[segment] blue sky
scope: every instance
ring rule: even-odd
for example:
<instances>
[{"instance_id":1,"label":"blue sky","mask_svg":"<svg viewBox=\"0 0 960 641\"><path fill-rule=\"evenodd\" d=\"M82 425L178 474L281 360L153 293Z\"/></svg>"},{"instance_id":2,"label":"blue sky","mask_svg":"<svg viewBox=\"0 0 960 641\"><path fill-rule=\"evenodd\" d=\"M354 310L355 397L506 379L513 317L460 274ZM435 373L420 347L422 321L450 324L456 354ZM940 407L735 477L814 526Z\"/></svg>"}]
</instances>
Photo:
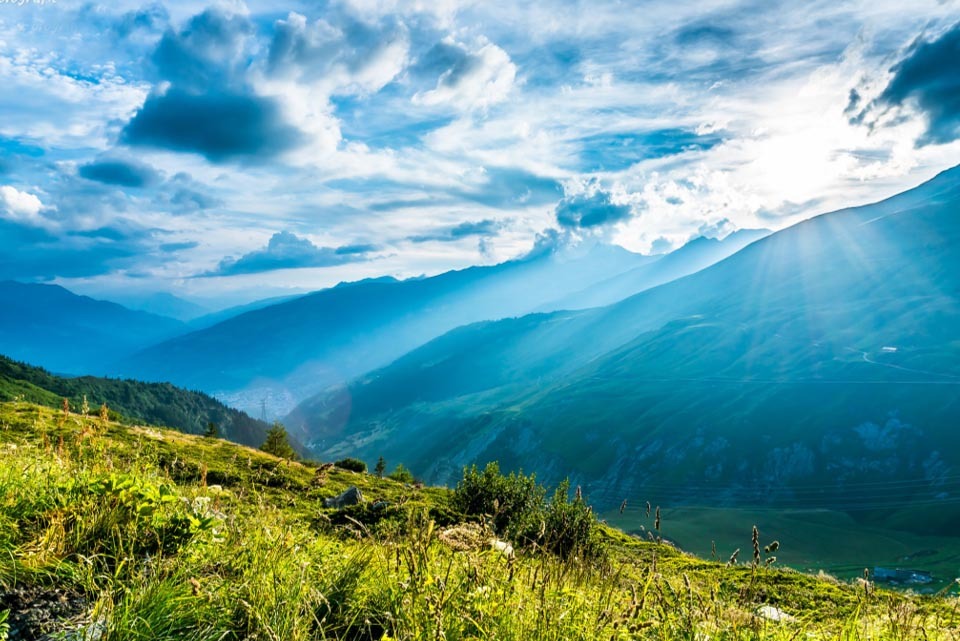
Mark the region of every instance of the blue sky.
<instances>
[{"instance_id":1,"label":"blue sky","mask_svg":"<svg viewBox=\"0 0 960 641\"><path fill-rule=\"evenodd\" d=\"M570 243L611 241L636 251L664 251L700 234L722 235L738 228L780 228L808 216L899 192L960 161L960 3L952 1L786 2L533 2L354 0L327 2L86 2L18 0L0 6L0 278L60 283L94 296L165 290L186 297L235 302L385 274L403 277L510 259L528 252L540 236Z\"/></svg>"}]
</instances>

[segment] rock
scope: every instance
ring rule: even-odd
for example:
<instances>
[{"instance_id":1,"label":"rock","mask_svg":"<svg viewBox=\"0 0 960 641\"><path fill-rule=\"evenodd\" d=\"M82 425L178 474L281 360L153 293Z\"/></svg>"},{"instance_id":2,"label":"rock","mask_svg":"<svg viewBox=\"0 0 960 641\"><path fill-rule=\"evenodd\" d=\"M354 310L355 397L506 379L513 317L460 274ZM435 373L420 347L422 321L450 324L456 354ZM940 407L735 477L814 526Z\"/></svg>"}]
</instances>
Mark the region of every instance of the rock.
<instances>
[{"instance_id":1,"label":"rock","mask_svg":"<svg viewBox=\"0 0 960 641\"><path fill-rule=\"evenodd\" d=\"M383 500L378 500L372 506L373 511L381 511L385 509L390 506L390 502Z\"/></svg>"},{"instance_id":2,"label":"rock","mask_svg":"<svg viewBox=\"0 0 960 641\"><path fill-rule=\"evenodd\" d=\"M438 539L447 546L456 551L469 551L481 549L487 542L487 538L486 533L482 527L474 523L465 523L441 530L438 535Z\"/></svg>"},{"instance_id":3,"label":"rock","mask_svg":"<svg viewBox=\"0 0 960 641\"><path fill-rule=\"evenodd\" d=\"M328 508L333 508L340 509L347 506L356 505L363 501L363 495L359 488L352 486L338 496L330 498L324 499L324 506Z\"/></svg>"},{"instance_id":4,"label":"rock","mask_svg":"<svg viewBox=\"0 0 960 641\"><path fill-rule=\"evenodd\" d=\"M796 620L793 616L774 606L770 605L763 605L757 609L757 616L773 621L780 622L790 622Z\"/></svg>"},{"instance_id":5,"label":"rock","mask_svg":"<svg viewBox=\"0 0 960 641\"><path fill-rule=\"evenodd\" d=\"M505 557L511 560L514 556L514 548L510 543L496 539L491 539L490 544L491 548L500 552Z\"/></svg>"}]
</instances>

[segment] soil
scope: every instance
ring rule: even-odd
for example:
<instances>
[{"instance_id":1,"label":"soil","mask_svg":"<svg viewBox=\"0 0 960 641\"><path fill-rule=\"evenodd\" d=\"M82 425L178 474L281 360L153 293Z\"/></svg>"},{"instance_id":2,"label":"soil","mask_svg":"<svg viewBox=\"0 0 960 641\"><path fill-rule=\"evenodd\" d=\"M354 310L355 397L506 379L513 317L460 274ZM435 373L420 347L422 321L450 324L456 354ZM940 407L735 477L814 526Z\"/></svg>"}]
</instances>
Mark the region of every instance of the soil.
<instances>
[{"instance_id":1,"label":"soil","mask_svg":"<svg viewBox=\"0 0 960 641\"><path fill-rule=\"evenodd\" d=\"M54 588L31 586L19 586L11 589L0 588L0 611L9 610L9 641L46 641L53 634L76 628L78 620L86 613L90 605L84 597L72 591Z\"/></svg>"}]
</instances>

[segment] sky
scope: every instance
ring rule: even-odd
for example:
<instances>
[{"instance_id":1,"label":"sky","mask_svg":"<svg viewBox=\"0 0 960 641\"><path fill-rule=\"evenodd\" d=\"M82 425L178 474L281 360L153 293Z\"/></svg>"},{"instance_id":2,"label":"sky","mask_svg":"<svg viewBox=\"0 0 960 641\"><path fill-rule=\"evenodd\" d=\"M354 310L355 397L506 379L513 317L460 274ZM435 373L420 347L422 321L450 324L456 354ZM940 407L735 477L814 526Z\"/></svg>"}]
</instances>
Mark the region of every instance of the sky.
<instances>
[{"instance_id":1,"label":"sky","mask_svg":"<svg viewBox=\"0 0 960 641\"><path fill-rule=\"evenodd\" d=\"M0 0L0 279L58 283L75 291L105 298L163 292L219 306L383 275L408 277L522 257L535 246L611 242L642 253L666 252L699 235L722 237L740 228L782 228L812 215L874 201L905 190L960 162L960 0L785 2L756 1L516 2L457 0L384 0L175 2Z\"/></svg>"}]
</instances>

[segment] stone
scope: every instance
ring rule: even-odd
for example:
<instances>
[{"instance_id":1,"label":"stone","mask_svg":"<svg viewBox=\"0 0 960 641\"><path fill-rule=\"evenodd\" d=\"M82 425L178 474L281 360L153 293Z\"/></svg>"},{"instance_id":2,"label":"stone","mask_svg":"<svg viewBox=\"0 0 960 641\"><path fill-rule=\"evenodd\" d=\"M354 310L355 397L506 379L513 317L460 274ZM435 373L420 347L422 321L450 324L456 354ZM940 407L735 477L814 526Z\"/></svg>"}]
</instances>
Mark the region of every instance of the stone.
<instances>
[{"instance_id":1,"label":"stone","mask_svg":"<svg viewBox=\"0 0 960 641\"><path fill-rule=\"evenodd\" d=\"M795 620L794 617L777 607L770 605L764 605L757 609L757 615L768 620L778 622L790 622Z\"/></svg>"},{"instance_id":2,"label":"stone","mask_svg":"<svg viewBox=\"0 0 960 641\"><path fill-rule=\"evenodd\" d=\"M351 486L338 496L330 498L324 499L324 506L328 508L333 508L340 509L347 506L356 505L363 501L363 495L359 488L355 486Z\"/></svg>"}]
</instances>

